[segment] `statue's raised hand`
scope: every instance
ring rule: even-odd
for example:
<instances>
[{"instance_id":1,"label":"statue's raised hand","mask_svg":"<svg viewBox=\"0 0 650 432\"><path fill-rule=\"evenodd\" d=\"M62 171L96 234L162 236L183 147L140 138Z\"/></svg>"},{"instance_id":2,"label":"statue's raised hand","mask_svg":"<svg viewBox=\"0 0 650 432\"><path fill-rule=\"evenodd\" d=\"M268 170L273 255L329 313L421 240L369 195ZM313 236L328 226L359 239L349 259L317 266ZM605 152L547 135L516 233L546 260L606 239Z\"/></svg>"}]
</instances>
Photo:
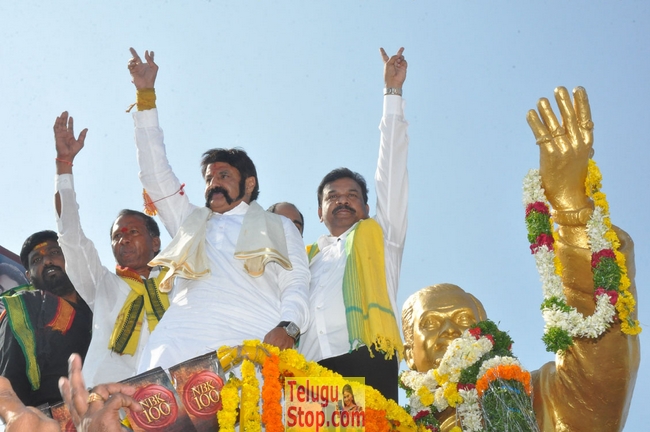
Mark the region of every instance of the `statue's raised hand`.
<instances>
[{"instance_id":1,"label":"statue's raised hand","mask_svg":"<svg viewBox=\"0 0 650 432\"><path fill-rule=\"evenodd\" d=\"M560 124L547 98L541 98L537 105L539 113L531 109L527 115L527 120L540 148L540 173L547 198L556 211L570 212L588 208L591 204L585 193L585 181L587 173L588 161L592 154L593 136L593 124L587 94L584 88L578 87L573 91L574 99L572 104L570 93L563 87L557 87L554 92L561 116L562 124Z\"/></svg>"}]
</instances>

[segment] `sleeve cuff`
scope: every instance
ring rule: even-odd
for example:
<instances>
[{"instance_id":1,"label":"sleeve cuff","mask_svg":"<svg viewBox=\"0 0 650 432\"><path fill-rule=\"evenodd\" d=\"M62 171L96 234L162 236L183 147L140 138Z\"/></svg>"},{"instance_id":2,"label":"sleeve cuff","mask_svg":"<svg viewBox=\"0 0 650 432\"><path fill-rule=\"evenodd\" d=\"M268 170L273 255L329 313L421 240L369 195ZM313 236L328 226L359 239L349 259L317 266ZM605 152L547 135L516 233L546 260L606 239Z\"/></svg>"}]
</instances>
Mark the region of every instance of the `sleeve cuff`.
<instances>
[{"instance_id":1,"label":"sleeve cuff","mask_svg":"<svg viewBox=\"0 0 650 432\"><path fill-rule=\"evenodd\" d=\"M61 174L55 176L55 192L68 189L74 189L73 178L73 174Z\"/></svg>"},{"instance_id":2,"label":"sleeve cuff","mask_svg":"<svg viewBox=\"0 0 650 432\"><path fill-rule=\"evenodd\" d=\"M157 108L152 108L152 109L141 111L136 111L132 112L132 114L136 128L159 127L158 119Z\"/></svg>"},{"instance_id":3,"label":"sleeve cuff","mask_svg":"<svg viewBox=\"0 0 650 432\"><path fill-rule=\"evenodd\" d=\"M402 97L397 95L385 95L384 98L384 106L383 104L384 115L396 115L403 116L403 108L404 102Z\"/></svg>"}]
</instances>

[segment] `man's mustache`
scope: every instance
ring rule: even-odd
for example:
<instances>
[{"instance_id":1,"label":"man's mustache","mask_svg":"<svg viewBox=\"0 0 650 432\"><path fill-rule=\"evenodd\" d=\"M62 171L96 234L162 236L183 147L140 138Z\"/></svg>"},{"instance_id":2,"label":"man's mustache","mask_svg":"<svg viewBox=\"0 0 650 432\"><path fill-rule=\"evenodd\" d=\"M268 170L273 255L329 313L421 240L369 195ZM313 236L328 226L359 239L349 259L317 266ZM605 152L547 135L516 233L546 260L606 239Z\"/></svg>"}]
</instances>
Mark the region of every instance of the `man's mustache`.
<instances>
[{"instance_id":1,"label":"man's mustache","mask_svg":"<svg viewBox=\"0 0 650 432\"><path fill-rule=\"evenodd\" d=\"M341 210L347 210L351 212L352 213L356 213L356 210L355 210L347 205L343 204L339 206L338 206L333 210L333 214L335 214L339 212Z\"/></svg>"},{"instance_id":2,"label":"man's mustache","mask_svg":"<svg viewBox=\"0 0 650 432\"><path fill-rule=\"evenodd\" d=\"M224 198L229 205L234 201L230 196L228 192L228 191L221 187L217 186L207 191L206 196L206 207L210 207L210 202L212 198L213 194L220 193L224 196Z\"/></svg>"},{"instance_id":3,"label":"man's mustache","mask_svg":"<svg viewBox=\"0 0 650 432\"><path fill-rule=\"evenodd\" d=\"M46 272L50 269L57 269L62 272L65 273L61 267L54 265L50 265L48 266L43 268L43 270L41 275L44 279Z\"/></svg>"}]
</instances>

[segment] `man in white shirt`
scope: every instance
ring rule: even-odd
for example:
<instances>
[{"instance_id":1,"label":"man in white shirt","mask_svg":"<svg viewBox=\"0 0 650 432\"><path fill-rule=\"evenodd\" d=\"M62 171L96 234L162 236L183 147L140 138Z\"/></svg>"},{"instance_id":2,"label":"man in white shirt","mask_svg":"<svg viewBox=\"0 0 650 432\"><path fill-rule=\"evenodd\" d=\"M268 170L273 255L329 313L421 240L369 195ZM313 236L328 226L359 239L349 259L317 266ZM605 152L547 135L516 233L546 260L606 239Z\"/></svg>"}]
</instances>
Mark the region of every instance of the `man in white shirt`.
<instances>
[{"instance_id":1,"label":"man in white shirt","mask_svg":"<svg viewBox=\"0 0 650 432\"><path fill-rule=\"evenodd\" d=\"M189 243L195 243L197 252L187 262L169 258L176 280L170 307L149 341L147 351L140 365L141 371L157 366L167 367L225 345L237 345L248 339L260 339L283 349L293 347L298 336L307 328L309 272L302 239L299 233L288 219L266 212L255 202L259 189L255 165L242 149L213 149L205 152L201 163L205 186L205 208L192 205L168 163L155 104L154 84L158 68L153 59L153 53L145 52L145 63L132 48L133 57L128 65L137 91L137 111L133 115L141 183L156 206L162 222L174 239L171 246L184 248ZM280 259L263 257L264 266L253 272L244 258L235 256L241 241L240 235L246 236L248 231L241 228L253 214L277 228L251 232L253 239L264 236L266 231L276 235L271 244L287 251L279 253ZM173 255L175 249L169 248L161 254L164 258ZM205 271L199 273L195 264L205 262ZM177 254L180 259L185 260L185 254Z\"/></svg>"},{"instance_id":2,"label":"man in white shirt","mask_svg":"<svg viewBox=\"0 0 650 432\"><path fill-rule=\"evenodd\" d=\"M403 115L402 86L406 76L407 64L403 57L401 48L396 55L389 58L383 49L385 88L383 115L380 125L381 137L379 157L376 174L377 215L370 220L366 183L362 176L345 168L336 169L325 176L318 189L319 216L330 232L330 236L322 236L309 249L311 278L310 289L310 310L312 321L308 330L301 339L300 350L307 358L348 377L364 376L367 384L381 391L384 396L398 400L397 382L398 364L402 354L401 342L396 321L396 298L407 224L408 177L406 164L408 144L407 124ZM368 244L366 252L360 251L356 263L352 259L356 247L352 244L363 240L359 230L367 223L376 227L372 235L379 238L378 242ZM363 325L364 317L378 312L373 325L370 319L370 334L359 333L355 328ZM355 318L354 311L362 311L360 318ZM364 269L370 281L363 282ZM354 297L358 294L362 298L355 303Z\"/></svg>"},{"instance_id":3,"label":"man in white shirt","mask_svg":"<svg viewBox=\"0 0 650 432\"><path fill-rule=\"evenodd\" d=\"M55 159L57 172L55 183L56 190L55 201L60 246L67 257L66 270L71 280L94 313L92 339L84 364L83 371L86 382L90 387L103 382L119 381L135 375L140 358L151 331L162 316L169 303L167 295L159 292L157 286L166 270L159 267L152 268L147 264L160 250L160 232L154 218L133 210L121 210L111 229L111 238L113 253L117 263L115 273L102 264L93 242L86 237L81 226L72 173L73 160L83 147L87 130L85 129L75 138L73 128L73 119L65 111L56 121L54 127L57 155Z\"/></svg>"}]
</instances>

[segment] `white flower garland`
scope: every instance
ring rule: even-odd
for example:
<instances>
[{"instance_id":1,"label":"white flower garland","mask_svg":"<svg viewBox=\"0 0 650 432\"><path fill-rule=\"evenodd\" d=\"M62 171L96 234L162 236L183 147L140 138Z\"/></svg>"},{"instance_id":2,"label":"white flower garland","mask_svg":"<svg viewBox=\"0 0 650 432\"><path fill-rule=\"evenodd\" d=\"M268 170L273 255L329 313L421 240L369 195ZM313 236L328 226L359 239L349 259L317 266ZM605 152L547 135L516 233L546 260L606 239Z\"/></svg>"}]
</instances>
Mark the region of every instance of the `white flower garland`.
<instances>
[{"instance_id":1,"label":"white flower garland","mask_svg":"<svg viewBox=\"0 0 650 432\"><path fill-rule=\"evenodd\" d=\"M554 305L543 309L542 314L545 321L545 334L552 328L559 328L565 331L572 337L585 337L596 338L606 331L614 320L616 309L611 303L608 295L602 294L597 297L595 313L587 318L571 306L570 311L566 312ZM566 299L561 277L556 271L555 262L556 256L554 250L549 250L547 246L543 245L538 247L535 256L536 266L540 275L544 299L548 300L554 297L566 305ZM530 170L526 176L523 184L524 194L523 198L525 207L536 202L540 202L550 208L550 204L545 197L539 170ZM597 207L587 225L587 232L592 251L598 247L597 251L607 248L611 248L611 244L603 237L607 230L603 221L603 213L601 207ZM553 231L553 222L551 218L550 223Z\"/></svg>"},{"instance_id":2,"label":"white flower garland","mask_svg":"<svg viewBox=\"0 0 650 432\"><path fill-rule=\"evenodd\" d=\"M430 370L426 372L406 371L400 376L403 384L413 390L409 402L412 417L421 412L432 412L431 405L426 405L422 400L421 394L434 394L433 406L440 413L450 406L445 394L446 390L456 390L462 370L473 365L492 349L493 343L488 337L480 336L478 340L466 329L460 337L451 342L444 355L439 368ZM456 407L456 414L460 419L463 432L479 432L483 430L483 417L476 388L457 390L462 400ZM497 356L484 362L477 377L484 375L487 370L502 365L521 365L518 360L512 357L505 357ZM422 392L423 386L428 391Z\"/></svg>"}]
</instances>

